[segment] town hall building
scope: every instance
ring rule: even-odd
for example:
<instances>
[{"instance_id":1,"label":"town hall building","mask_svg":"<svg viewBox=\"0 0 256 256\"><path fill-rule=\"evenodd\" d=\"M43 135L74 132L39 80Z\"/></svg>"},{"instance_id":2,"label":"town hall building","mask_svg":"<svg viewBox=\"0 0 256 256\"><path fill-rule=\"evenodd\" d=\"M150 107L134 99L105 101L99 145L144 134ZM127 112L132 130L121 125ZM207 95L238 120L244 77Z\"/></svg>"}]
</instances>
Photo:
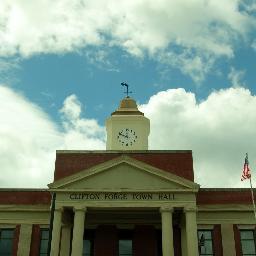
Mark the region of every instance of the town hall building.
<instances>
[{"instance_id":1,"label":"town hall building","mask_svg":"<svg viewBox=\"0 0 256 256\"><path fill-rule=\"evenodd\" d=\"M239 189L201 188L194 180L193 158L191 150L148 150L148 138L150 131L150 121L143 113L138 110L136 102L128 96L121 101L119 106L106 121L107 138L106 151L96 151L57 150L54 174L54 180L48 185L48 189L0 189L0 256L40 256L47 255L48 249L51 256L197 256L201 255L228 256L256 255L255 242L255 220L252 207L250 189Z\"/></svg>"}]
</instances>

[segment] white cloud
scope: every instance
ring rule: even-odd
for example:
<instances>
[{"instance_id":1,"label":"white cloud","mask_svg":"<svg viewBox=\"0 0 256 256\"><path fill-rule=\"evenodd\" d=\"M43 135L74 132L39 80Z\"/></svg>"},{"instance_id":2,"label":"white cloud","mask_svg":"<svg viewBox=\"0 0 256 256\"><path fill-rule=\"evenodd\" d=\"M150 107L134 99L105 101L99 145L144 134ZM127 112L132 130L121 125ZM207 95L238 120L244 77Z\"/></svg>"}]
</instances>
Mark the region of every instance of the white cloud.
<instances>
[{"instance_id":1,"label":"white cloud","mask_svg":"<svg viewBox=\"0 0 256 256\"><path fill-rule=\"evenodd\" d=\"M53 121L46 115L42 109L30 102L23 96L7 87L0 86L0 118L1 122L0 129L0 164L1 168L0 187L44 187L53 180L55 153L55 149L104 149L104 132L103 128L99 126L95 120L81 118L81 104L73 94L65 100L62 112L64 131L60 131L60 127L57 127Z\"/></svg>"},{"instance_id":2,"label":"white cloud","mask_svg":"<svg viewBox=\"0 0 256 256\"><path fill-rule=\"evenodd\" d=\"M7 186L16 187L23 183L26 186L45 186L46 182L51 180L53 174L54 148L60 145L61 140L60 136L51 120L48 118L46 114L35 105L27 101L25 98L6 87L0 86L0 118L1 122L0 129L0 136L1 140L0 147L0 161L1 171L0 186L2 187Z\"/></svg>"},{"instance_id":3,"label":"white cloud","mask_svg":"<svg viewBox=\"0 0 256 256\"><path fill-rule=\"evenodd\" d=\"M242 81L245 74L245 71L243 70L237 70L233 67L231 67L230 72L228 75L228 79L230 80L233 87L244 87L245 85L246 84Z\"/></svg>"},{"instance_id":4,"label":"white cloud","mask_svg":"<svg viewBox=\"0 0 256 256\"><path fill-rule=\"evenodd\" d=\"M256 52L256 39L252 42L251 46Z\"/></svg>"},{"instance_id":5,"label":"white cloud","mask_svg":"<svg viewBox=\"0 0 256 256\"><path fill-rule=\"evenodd\" d=\"M222 90L211 93L208 98L199 103L196 100L194 93L187 92L183 89L175 89L160 92L150 98L149 102L140 108L151 121L150 149L189 149L193 150L195 175L196 181L204 187L235 187L248 186L248 182L240 182L240 179L245 153L249 152L249 158L253 171L256 167L256 158L255 154L256 150L255 138L256 116L256 96L251 95L249 90L242 88L229 88L231 89ZM256 183L256 176L252 176Z\"/></svg>"},{"instance_id":6,"label":"white cloud","mask_svg":"<svg viewBox=\"0 0 256 256\"><path fill-rule=\"evenodd\" d=\"M140 108L151 121L150 149L193 149L194 166L196 181L204 187L231 187L248 186L248 182L239 182L245 153L249 153L250 164L253 171L256 165L256 149L255 138L256 116L256 96L252 95L249 90L242 88L232 88L211 93L207 99L197 103L194 93L187 92L183 89L175 89L160 92L150 98L149 102ZM96 120L83 117L84 110L82 105L74 94L65 99L63 106L60 112L62 119L61 127L57 127L55 123L37 106L27 100L24 96L4 86L0 86L0 118L1 122L0 131L0 160L1 172L0 187L43 187L52 180L53 176L55 153L55 149L105 149L105 129L99 125ZM253 182L256 182L256 176L253 175Z\"/></svg>"},{"instance_id":7,"label":"white cloud","mask_svg":"<svg viewBox=\"0 0 256 256\"><path fill-rule=\"evenodd\" d=\"M65 130L65 134L64 139L66 149L105 149L104 137L105 139L105 129L99 125L95 119L86 119L81 117L81 109L82 105L81 104L75 95L71 95L64 100L63 108L59 111L63 114L63 125Z\"/></svg>"},{"instance_id":8,"label":"white cloud","mask_svg":"<svg viewBox=\"0 0 256 256\"><path fill-rule=\"evenodd\" d=\"M164 53L163 54L158 56L158 60L159 59L161 63L164 63L172 66L177 68L182 67L180 70L183 74L188 75L197 83L199 84L200 82L204 80L204 78L211 69L216 59L216 57L204 54L200 54L200 52L199 51L197 55L193 54L190 50L185 50L180 54L178 55L172 52Z\"/></svg>"},{"instance_id":9,"label":"white cloud","mask_svg":"<svg viewBox=\"0 0 256 256\"><path fill-rule=\"evenodd\" d=\"M4 82L10 84L18 79L12 74L20 68L19 64L19 60L16 58L1 58L1 55L0 58L0 80L2 81L6 81Z\"/></svg>"},{"instance_id":10,"label":"white cloud","mask_svg":"<svg viewBox=\"0 0 256 256\"><path fill-rule=\"evenodd\" d=\"M63 0L38 0L34 1L18 0L1 0L0 5L0 56L12 56L18 54L24 57L40 53L64 53L79 50L87 46L120 47L133 56L141 58L148 56L158 61L162 61L172 66L181 67L177 64L185 64L185 73L191 76L196 81L201 81L217 59L223 56L229 58L234 55L235 46L237 41L245 38L256 24L255 17L249 10L253 9L253 4L246 4L239 0L208 1L202 0L177 0L173 1L165 0L156 1L152 0L122 0L118 1L112 0L75 1ZM246 11L241 11L239 7L242 3ZM101 51L100 56L95 56L97 60L103 56ZM172 61L172 56L177 61ZM204 71L199 71L202 66Z\"/></svg>"}]
</instances>

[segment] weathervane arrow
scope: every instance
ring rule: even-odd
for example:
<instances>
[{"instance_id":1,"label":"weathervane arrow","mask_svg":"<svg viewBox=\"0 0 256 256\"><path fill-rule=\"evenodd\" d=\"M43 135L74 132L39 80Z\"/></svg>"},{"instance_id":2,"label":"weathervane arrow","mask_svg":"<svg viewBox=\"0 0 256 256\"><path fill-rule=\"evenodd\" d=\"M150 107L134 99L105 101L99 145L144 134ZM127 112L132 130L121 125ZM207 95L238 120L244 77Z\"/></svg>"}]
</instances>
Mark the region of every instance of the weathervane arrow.
<instances>
[{"instance_id":1,"label":"weathervane arrow","mask_svg":"<svg viewBox=\"0 0 256 256\"><path fill-rule=\"evenodd\" d=\"M127 97L129 97L129 93L133 93L130 91L129 90L129 85L127 83L123 82L122 81L121 85L126 87L126 92L123 93L126 93Z\"/></svg>"}]
</instances>

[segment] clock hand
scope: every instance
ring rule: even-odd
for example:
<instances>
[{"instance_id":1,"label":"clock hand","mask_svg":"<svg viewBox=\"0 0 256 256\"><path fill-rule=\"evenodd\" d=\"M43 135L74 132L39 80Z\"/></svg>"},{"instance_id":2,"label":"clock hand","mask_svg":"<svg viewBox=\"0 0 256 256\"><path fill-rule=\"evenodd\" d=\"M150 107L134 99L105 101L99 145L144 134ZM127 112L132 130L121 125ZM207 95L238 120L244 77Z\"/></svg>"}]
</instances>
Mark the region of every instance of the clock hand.
<instances>
[{"instance_id":1,"label":"clock hand","mask_svg":"<svg viewBox=\"0 0 256 256\"><path fill-rule=\"evenodd\" d=\"M120 132L119 131L119 135L123 137L128 138L128 136L123 134Z\"/></svg>"}]
</instances>

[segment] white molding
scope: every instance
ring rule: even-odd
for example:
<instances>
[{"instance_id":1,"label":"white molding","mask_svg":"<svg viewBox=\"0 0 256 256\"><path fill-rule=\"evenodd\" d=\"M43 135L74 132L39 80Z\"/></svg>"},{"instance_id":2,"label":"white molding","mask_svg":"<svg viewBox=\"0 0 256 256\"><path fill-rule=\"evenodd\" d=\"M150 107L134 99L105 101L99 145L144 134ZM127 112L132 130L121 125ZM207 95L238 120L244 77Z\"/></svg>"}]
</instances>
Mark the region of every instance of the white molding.
<instances>
[{"instance_id":1,"label":"white molding","mask_svg":"<svg viewBox=\"0 0 256 256\"><path fill-rule=\"evenodd\" d=\"M192 181L189 180L171 173L152 166L141 161L135 159L126 155L124 155L113 159L100 164L94 166L88 169L83 170L69 176L61 179L52 183L48 184L50 191L56 191L59 189L63 189L62 187L69 185L78 181L98 174L121 164L126 164L133 167L137 168L150 174L169 181L180 185L184 187L184 190L196 192L198 191L200 186Z\"/></svg>"},{"instance_id":2,"label":"white molding","mask_svg":"<svg viewBox=\"0 0 256 256\"><path fill-rule=\"evenodd\" d=\"M240 225L237 225L238 229L241 230L255 230L255 225L252 224L250 225L243 224L245 225L238 224Z\"/></svg>"},{"instance_id":3,"label":"white molding","mask_svg":"<svg viewBox=\"0 0 256 256\"><path fill-rule=\"evenodd\" d=\"M214 225L210 224L212 225L206 224L198 224L197 227L198 229L203 230L213 230L214 229Z\"/></svg>"}]
</instances>

